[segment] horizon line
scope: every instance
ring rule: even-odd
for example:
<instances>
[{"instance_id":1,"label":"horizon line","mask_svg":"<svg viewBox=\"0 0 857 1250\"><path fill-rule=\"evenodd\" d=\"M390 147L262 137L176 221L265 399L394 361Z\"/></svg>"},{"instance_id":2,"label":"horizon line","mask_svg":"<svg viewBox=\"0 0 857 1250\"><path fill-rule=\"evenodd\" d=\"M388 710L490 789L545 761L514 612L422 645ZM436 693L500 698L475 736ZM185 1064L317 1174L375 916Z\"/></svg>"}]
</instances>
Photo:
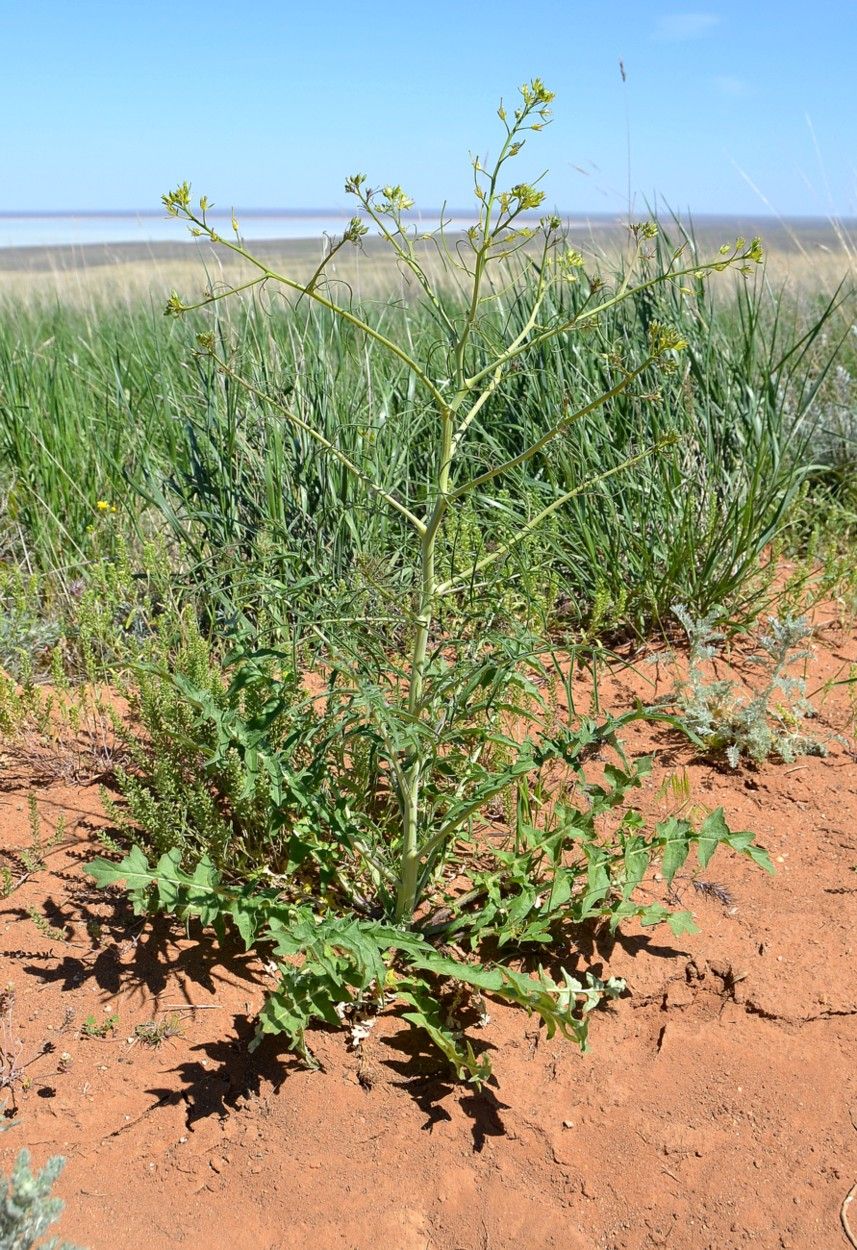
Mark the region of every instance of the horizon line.
<instances>
[{"instance_id":1,"label":"horizon line","mask_svg":"<svg viewBox=\"0 0 857 1250\"><path fill-rule=\"evenodd\" d=\"M166 221L172 219L164 210L124 208L120 209L0 209L0 220L22 219L29 220L54 220L74 218L97 220L125 220L132 218ZM668 216L706 218L756 217L775 220L796 220L857 223L857 216L819 213L781 213L763 209L750 211L734 210L727 211L686 209L680 211L668 210ZM235 211L237 219L296 218L306 219L359 216L345 208L323 207L301 208L269 207L254 207ZM568 218L581 217L614 221L627 218L627 210L553 209L557 215ZM430 207L403 215L403 219L416 222L422 217L443 215L456 218L473 216L473 209L444 207ZM234 211L216 208L209 211L208 217L229 220ZM537 221L545 214L522 214L522 220Z\"/></svg>"}]
</instances>

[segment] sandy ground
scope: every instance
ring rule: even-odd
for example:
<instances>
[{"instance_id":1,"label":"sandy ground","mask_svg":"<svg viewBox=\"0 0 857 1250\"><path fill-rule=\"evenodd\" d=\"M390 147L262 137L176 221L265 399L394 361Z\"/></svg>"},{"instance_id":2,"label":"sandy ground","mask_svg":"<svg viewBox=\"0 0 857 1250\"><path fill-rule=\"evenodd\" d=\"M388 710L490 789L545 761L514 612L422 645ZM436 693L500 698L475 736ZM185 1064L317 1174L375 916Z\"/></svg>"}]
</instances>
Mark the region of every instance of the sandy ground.
<instances>
[{"instance_id":1,"label":"sandy ground","mask_svg":"<svg viewBox=\"0 0 857 1250\"><path fill-rule=\"evenodd\" d=\"M14 983L15 1007L3 1020L4 1042L28 1061L29 1088L15 1087L18 1125L0 1136L0 1169L26 1144L39 1162L59 1151L69 1160L56 1189L67 1202L60 1233L91 1250L147 1250L177 1244L192 1250L574 1250L824 1250L846 1245L839 1210L857 1175L857 874L857 761L848 748L834 742L829 757L731 771L700 760L670 735L643 726L625 734L630 751L654 751L658 761L641 803L652 814L664 813L663 779L685 769L696 804L724 807L732 828L752 828L777 865L775 878L724 852L705 874L727 888L734 900L726 907L679 883L702 931L678 940L665 928L609 936L581 931L576 949L558 953L569 966L627 978L628 994L593 1018L589 1055L542 1034L524 1014L493 1003L480 1042L492 1052L496 1081L481 1093L457 1085L394 1015L381 1019L359 1055L337 1034L315 1029L312 1042L324 1070L303 1071L275 1038L250 1055L246 1047L267 975L256 958L194 942L168 921L140 924L119 895L94 890L80 872L103 816L96 788L47 787L35 791L46 832L64 815L67 831L45 868L19 883L0 908L0 984ZM0 848L17 882L28 840L27 787L10 767L0 801ZM857 659L857 634L822 612L810 677L814 686L843 675ZM844 686L818 696L820 736L853 731L854 707ZM653 689L627 670L601 689L614 709ZM176 1015L181 1032L152 1049L135 1036L135 1027ZM86 1037L86 1019L99 1023L115 1015L115 1032ZM65 934L61 940L34 925L33 909ZM666 688L669 665L644 668Z\"/></svg>"}]
</instances>

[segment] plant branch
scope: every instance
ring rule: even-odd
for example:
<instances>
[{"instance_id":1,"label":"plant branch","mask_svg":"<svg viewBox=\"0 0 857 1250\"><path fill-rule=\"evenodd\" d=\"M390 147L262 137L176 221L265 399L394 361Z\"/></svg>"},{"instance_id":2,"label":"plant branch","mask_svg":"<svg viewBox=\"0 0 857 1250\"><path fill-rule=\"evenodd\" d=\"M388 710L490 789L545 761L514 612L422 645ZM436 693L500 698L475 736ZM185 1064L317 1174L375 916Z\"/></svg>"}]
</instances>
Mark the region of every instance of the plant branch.
<instances>
[{"instance_id":1,"label":"plant branch","mask_svg":"<svg viewBox=\"0 0 857 1250\"><path fill-rule=\"evenodd\" d=\"M407 520L420 536L426 532L426 525L416 514L385 490L338 448L308 423L278 401L258 388L238 373L224 360L211 350L210 356L221 371L264 404L272 406L292 423L307 434L354 476Z\"/></svg>"},{"instance_id":2,"label":"plant branch","mask_svg":"<svg viewBox=\"0 0 857 1250\"><path fill-rule=\"evenodd\" d=\"M657 359L657 355L651 355L636 369L626 374L622 381L583 407L565 416L532 445L516 456L488 470L450 492L449 498L451 502L499 476L514 469L528 461L575 422L588 415L610 400L617 397Z\"/></svg>"},{"instance_id":3,"label":"plant branch","mask_svg":"<svg viewBox=\"0 0 857 1250\"><path fill-rule=\"evenodd\" d=\"M625 281L615 295L592 308L573 317L549 327L531 339L514 347L511 346L491 363L464 381L464 386L470 390L500 365L504 365L524 352L551 340L561 334L584 325L625 300L670 280L725 270L737 261L750 260L757 261L760 254L755 247L751 247L741 254L735 253L730 257L674 271L668 270L629 288Z\"/></svg>"},{"instance_id":4,"label":"plant branch","mask_svg":"<svg viewBox=\"0 0 857 1250\"><path fill-rule=\"evenodd\" d=\"M304 284L272 269L242 246L220 235L194 214L189 208L184 208L180 214L205 233L213 243L224 247L238 255L261 271L267 278L302 295L306 295L378 343L407 366L417 379L428 391L437 405L441 407L446 403L442 394L416 361L397 344L381 333L360 317L327 297L309 284ZM212 300L206 299L197 304L176 306L173 311L182 312L204 306Z\"/></svg>"},{"instance_id":5,"label":"plant branch","mask_svg":"<svg viewBox=\"0 0 857 1250\"><path fill-rule=\"evenodd\" d=\"M455 336L455 326L437 296L426 273L414 254L412 242L401 226L400 220L396 221L397 233L391 232L372 202L368 194L357 191L359 201L397 255L415 276L434 310L450 335ZM407 240L407 248L401 245L399 238Z\"/></svg>"},{"instance_id":6,"label":"plant branch","mask_svg":"<svg viewBox=\"0 0 857 1250\"><path fill-rule=\"evenodd\" d=\"M667 437L634 456L627 459L603 473L589 479L584 483L560 496L536 515L511 538L494 551L475 563L470 570L471 577L504 556L549 516L572 499L626 469L632 467L672 442L673 438ZM469 579L457 582L449 581L437 586L438 597L458 593L471 583Z\"/></svg>"}]
</instances>

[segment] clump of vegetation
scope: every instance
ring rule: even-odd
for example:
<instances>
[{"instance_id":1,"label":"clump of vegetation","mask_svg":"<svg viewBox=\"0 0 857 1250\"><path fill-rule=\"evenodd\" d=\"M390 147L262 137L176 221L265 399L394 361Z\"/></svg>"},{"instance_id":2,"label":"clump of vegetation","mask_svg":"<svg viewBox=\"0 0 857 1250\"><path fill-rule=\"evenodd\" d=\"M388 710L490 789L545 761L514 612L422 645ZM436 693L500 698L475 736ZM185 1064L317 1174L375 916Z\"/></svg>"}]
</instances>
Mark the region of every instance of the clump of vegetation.
<instances>
[{"instance_id":1,"label":"clump of vegetation","mask_svg":"<svg viewBox=\"0 0 857 1250\"><path fill-rule=\"evenodd\" d=\"M44 854L45 848L43 844L41 819L35 794L31 793L28 796L28 823L31 836L31 846L18 853L27 872L32 873L41 871L45 868ZM64 824L64 820L61 828L59 825L61 837Z\"/></svg>"},{"instance_id":2,"label":"clump of vegetation","mask_svg":"<svg viewBox=\"0 0 857 1250\"><path fill-rule=\"evenodd\" d=\"M107 1014L100 1020L91 1012L81 1025L80 1034L82 1038L102 1040L112 1036L118 1027L119 1019L118 1015L111 1013Z\"/></svg>"},{"instance_id":3,"label":"clump of vegetation","mask_svg":"<svg viewBox=\"0 0 857 1250\"><path fill-rule=\"evenodd\" d=\"M1 852L13 863L15 872L9 864L0 865L0 895L7 897L29 876L43 871L46 866L46 855L62 843L66 832L66 818L61 814L57 819L53 833L46 840L43 835L41 815L39 811L36 795L31 792L28 796L28 822L30 834L30 845L16 849L6 848ZM41 917L36 923L42 928L47 922Z\"/></svg>"},{"instance_id":4,"label":"clump of vegetation","mask_svg":"<svg viewBox=\"0 0 857 1250\"><path fill-rule=\"evenodd\" d=\"M816 713L806 696L806 680L788 671L792 666L811 658L813 652L802 645L813 632L807 618L768 617L768 631L757 637L757 649L746 656L746 662L761 669L761 684L756 694L740 694L733 679L711 679L705 668L718 657L718 646L726 636L715 627L716 611L701 619L694 619L683 605L675 604L673 610L687 636L690 646L688 679L680 683L675 695L683 722L708 754L723 755L734 769L745 758L757 764L773 756L789 764L800 755L825 755L828 747L822 740L804 731L804 723Z\"/></svg>"},{"instance_id":5,"label":"clump of vegetation","mask_svg":"<svg viewBox=\"0 0 857 1250\"><path fill-rule=\"evenodd\" d=\"M810 432L803 451L807 470L783 537L787 552L810 570L820 565L830 593L849 601L852 615L857 598L853 551L857 535L857 320L854 308L855 293L852 288L837 320L843 327L835 337L836 352L829 368L806 380L813 395L811 419L802 425ZM789 412L798 408L789 395L786 406ZM822 331L821 340L829 339L831 326Z\"/></svg>"},{"instance_id":6,"label":"clump of vegetation","mask_svg":"<svg viewBox=\"0 0 857 1250\"><path fill-rule=\"evenodd\" d=\"M49 941L66 941L68 935L65 929L51 924L49 919L34 906L27 908L27 914L38 931Z\"/></svg>"},{"instance_id":7,"label":"clump of vegetation","mask_svg":"<svg viewBox=\"0 0 857 1250\"><path fill-rule=\"evenodd\" d=\"M275 285L334 319L339 333L396 363L406 383L408 419L427 435L419 482L391 483L372 439L344 443L345 427L321 425L301 401L301 381L286 389L244 372L242 344L230 345L219 322L198 336L199 352L237 399L273 415L283 451L300 448L337 473L342 498L362 498L370 531L378 514L387 518L394 541L395 584L375 579L387 629L379 635L376 613L343 611L334 586L322 610L292 611L287 646L261 646L249 627L220 674L198 638L173 669L143 677L138 705L144 731L122 783L137 844L119 863L96 859L88 870L102 886L123 882L137 911L197 918L222 941L228 927L273 955L277 978L260 1016L259 1033L280 1033L310 1063L307 1027L316 1019L332 1026L393 1004L432 1040L460 1077L481 1084L491 1070L465 1033L467 999L489 994L518 1005L584 1046L590 1012L624 987L580 970L568 952L555 974L521 972L513 961L568 939L583 923L668 922L677 934L693 926L692 917L654 896L646 874L657 861L667 888L694 848L702 868L721 845L771 866L749 833L731 831L720 809L696 826L675 815L650 828L628 797L643 783L650 761L626 761L617 732L644 711L564 725L539 690L550 648L512 615L502 620L484 606L501 594L513 558L576 501L596 499L603 485L670 449L676 433L666 426L588 472L591 461L567 459L562 475L547 473L534 494L525 475L541 475L570 435L624 401L644 407L679 375L687 339L659 316L655 292L699 283L731 266L748 275L761 259L760 242L739 239L703 263L683 244L657 255L652 222L632 227L633 257L611 289L569 245L554 214L530 221L545 193L522 180L503 190L505 167L549 120L551 93L534 79L510 114L501 104L502 147L494 163L472 162L478 217L458 248L447 247L443 229L430 238L461 300L451 303L425 263L424 238L404 221L412 202L399 185L371 189L361 173L345 183L361 210L308 279L281 274L245 249L237 220L227 241L209 224L205 197L193 204L188 183L163 198L168 212L254 267L256 277L187 305L174 293L166 312L182 317L248 290ZM357 246L372 223L418 291L435 336L414 341L407 316L382 324L341 296L327 266L342 247ZM580 362L580 375L515 431L512 443L494 438L487 414L498 404L514 407L520 382L555 350ZM641 335L614 335L614 311L635 301L648 311ZM321 688L300 662L312 638ZM255 599L274 599L282 584L262 578ZM502 535L486 520L480 544L478 525L494 512L504 515ZM492 828L490 812L499 803L505 822ZM362 514L352 508L349 525L359 533Z\"/></svg>"},{"instance_id":8,"label":"clump of vegetation","mask_svg":"<svg viewBox=\"0 0 857 1250\"><path fill-rule=\"evenodd\" d=\"M17 763L27 763L31 777L41 785L59 780L82 783L109 776L117 762L116 719L113 708L94 682L74 683L70 680L61 648L57 647L52 654L49 673L50 687L37 681L25 665L21 679L13 679L0 671L0 732L9 744L14 744Z\"/></svg>"},{"instance_id":9,"label":"clump of vegetation","mask_svg":"<svg viewBox=\"0 0 857 1250\"><path fill-rule=\"evenodd\" d=\"M857 379L843 359L829 372L820 400L818 415L815 424L812 447L817 473L825 477L831 489L838 493L845 507L857 508L857 401ZM849 344L852 368L857 364L853 342L856 333L852 325Z\"/></svg>"},{"instance_id":10,"label":"clump of vegetation","mask_svg":"<svg viewBox=\"0 0 857 1250\"><path fill-rule=\"evenodd\" d=\"M160 1021L156 1020L148 1021L137 1024L134 1029L131 1041L135 1043L139 1042L148 1047L155 1049L159 1048L164 1042L183 1035L182 1019L178 1013L169 1013Z\"/></svg>"},{"instance_id":11,"label":"clump of vegetation","mask_svg":"<svg viewBox=\"0 0 857 1250\"><path fill-rule=\"evenodd\" d=\"M237 680L229 682L218 659L192 619L186 620L183 640L171 658L170 672L155 666L141 669L130 703L130 714L139 731L120 730L128 765L119 769L116 777L125 802L103 790L104 810L127 845L143 829L149 849L158 854L178 848L185 864L207 854L215 865L233 874L278 873L288 861L288 832L295 821L323 823L320 812L314 811L306 795L311 786L309 775L294 793L279 786L266 757L278 760L286 750L305 763L305 773L312 773L312 740L322 722L307 691L302 690L296 668L271 661L245 666ZM356 791L369 783L354 752L347 775ZM322 783L318 772L327 766L321 750L312 778L316 788ZM261 735L266 730L265 754L260 757ZM348 750L348 733L342 732L342 751ZM328 707L332 725L335 711L333 703Z\"/></svg>"},{"instance_id":12,"label":"clump of vegetation","mask_svg":"<svg viewBox=\"0 0 857 1250\"><path fill-rule=\"evenodd\" d=\"M45 664L62 637L62 624L41 598L38 587L38 579L33 575L26 576L18 567L13 567L0 570L0 670L10 678L26 680L34 669Z\"/></svg>"},{"instance_id":13,"label":"clump of vegetation","mask_svg":"<svg viewBox=\"0 0 857 1250\"><path fill-rule=\"evenodd\" d=\"M51 1190L65 1164L65 1159L59 1155L49 1159L41 1171L33 1172L30 1167L30 1154L23 1148L16 1158L10 1178L0 1177L0 1244L7 1250L77 1250L70 1243L58 1241L53 1237L36 1245L42 1236L59 1217L64 1205L60 1199L51 1196Z\"/></svg>"}]
</instances>

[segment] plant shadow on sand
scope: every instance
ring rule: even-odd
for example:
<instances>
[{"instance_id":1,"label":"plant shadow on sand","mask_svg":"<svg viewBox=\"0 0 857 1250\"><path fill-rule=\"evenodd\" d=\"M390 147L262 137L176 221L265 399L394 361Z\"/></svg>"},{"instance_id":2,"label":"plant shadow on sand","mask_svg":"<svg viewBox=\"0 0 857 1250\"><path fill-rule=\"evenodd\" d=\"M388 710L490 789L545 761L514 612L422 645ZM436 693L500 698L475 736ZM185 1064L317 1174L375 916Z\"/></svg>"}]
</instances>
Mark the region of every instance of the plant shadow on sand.
<instances>
[{"instance_id":1,"label":"plant shadow on sand","mask_svg":"<svg viewBox=\"0 0 857 1250\"><path fill-rule=\"evenodd\" d=\"M256 1029L250 1016L235 1016L234 1021L235 1036L205 1043L192 1048L204 1055L205 1059L184 1062L169 1071L179 1076L181 1087L148 1088L146 1093L155 1097L155 1105L186 1104L186 1124L189 1130L198 1122L212 1116L223 1118L238 1110L247 1099L260 1097L267 1086L275 1095L291 1073L302 1069L299 1060L287 1050L281 1040L266 1038L257 1049L251 1052L248 1048Z\"/></svg>"},{"instance_id":2,"label":"plant shadow on sand","mask_svg":"<svg viewBox=\"0 0 857 1250\"><path fill-rule=\"evenodd\" d=\"M474 1153L481 1153L488 1137L505 1137L507 1130L501 1112L509 1109L509 1105L499 1100L495 1091L497 1083L494 1077L478 1091L441 1074L437 1057L420 1034L410 1030L402 1030L393 1036L382 1038L384 1046L397 1052L402 1058L384 1056L380 1061L402 1077L395 1084L409 1095L427 1118L421 1128L431 1133L437 1124L452 1121L452 1116L443 1103L453 1098L462 1112L470 1119ZM471 1042L475 1053L479 1055L496 1048L490 1043L476 1039Z\"/></svg>"},{"instance_id":3,"label":"plant shadow on sand","mask_svg":"<svg viewBox=\"0 0 857 1250\"><path fill-rule=\"evenodd\" d=\"M23 949L8 954L23 961L23 971L44 984L57 984L62 992L75 992L90 981L108 996L129 995L145 1001L184 997L192 1011L191 985L213 994L225 984L258 992L268 979L257 955L246 953L236 936L216 945L205 940L194 923L186 937L176 922L160 915L145 919L145 930L123 896L110 896L84 885L62 904L49 897L42 908L51 924L98 924L101 933L87 954L54 957ZM307 1070L279 1037L264 1037L256 1049L250 1050L256 1024L251 1014L232 1014L230 1035L192 1047L201 1056L168 1069L180 1084L147 1088L152 1107L185 1104L187 1128L208 1117L224 1118L239 1109L247 1099L259 1099L265 1091L277 1094L290 1076ZM474 1153L481 1153L488 1138L507 1134L502 1112L508 1107L498 1096L494 1077L480 1091L454 1079L426 1035L404 1026L392 1034L372 1040L371 1057L394 1078L390 1082L411 1098L426 1118L423 1128L428 1131L454 1117L444 1104L452 1101L470 1121ZM580 932L574 954L566 950L565 966L582 961L600 975L604 965L589 963L596 953L605 958L618 942L630 952L642 950L668 958L680 952L653 944L648 934L635 938L598 932L590 926ZM328 1036L335 1046L337 1031L317 1024L311 1029L315 1046ZM475 1055L496 1050L491 1042L470 1034ZM6 907L5 914L26 918L26 909ZM80 885L72 873L58 873L63 880ZM389 1012L386 1021L395 1023L400 1012ZM348 1061L337 1046L335 1062ZM549 964L564 962L556 952ZM365 1082L369 1098L372 1083Z\"/></svg>"},{"instance_id":4,"label":"plant shadow on sand","mask_svg":"<svg viewBox=\"0 0 857 1250\"><path fill-rule=\"evenodd\" d=\"M225 943L210 943L194 921L185 932L176 921L159 914L144 920L135 916L126 898L92 888L70 872L54 871L58 886L75 885L74 893L61 902L46 896L41 910L50 924L60 929L74 922L91 933L91 949L83 954L66 954L59 958L24 948L6 954L23 962L23 971L44 984L57 984L63 993L77 991L89 981L111 998L120 994L148 1002L164 997L186 1001L188 1012L197 1011L191 986L213 995L226 984L258 993L270 980L257 952L246 953L236 934L228 934ZM225 1116L247 1098L260 1096L265 1086L277 1092L290 1074L305 1069L280 1038L266 1037L251 1051L256 1022L249 1013L232 1015L232 1035L196 1047L209 1061L188 1061L171 1070L179 1077L181 1088L149 1088L156 1105L187 1103L187 1124L212 1115ZM451 1097L472 1122L474 1151L482 1151L486 1138L506 1133L494 1078L478 1092L449 1077L444 1061L422 1032L404 1027L372 1044L372 1058L397 1078L392 1082L409 1096L426 1116L425 1130L452 1118L443 1103ZM521 965L532 970L540 966L557 977L562 968L578 975L588 970L598 976L609 975L609 961L617 947L632 957L642 954L667 961L688 953L646 934L611 933L605 925L587 924L574 927L559 946L535 953ZM477 1056L497 1048L470 1029L470 1042ZM24 920L29 914L24 907L5 907L0 914ZM315 1023L311 1034L317 1040L336 1031ZM394 1022L401 1012L391 1011L386 1018ZM605 1003L596 1012L611 1010Z\"/></svg>"}]
</instances>

